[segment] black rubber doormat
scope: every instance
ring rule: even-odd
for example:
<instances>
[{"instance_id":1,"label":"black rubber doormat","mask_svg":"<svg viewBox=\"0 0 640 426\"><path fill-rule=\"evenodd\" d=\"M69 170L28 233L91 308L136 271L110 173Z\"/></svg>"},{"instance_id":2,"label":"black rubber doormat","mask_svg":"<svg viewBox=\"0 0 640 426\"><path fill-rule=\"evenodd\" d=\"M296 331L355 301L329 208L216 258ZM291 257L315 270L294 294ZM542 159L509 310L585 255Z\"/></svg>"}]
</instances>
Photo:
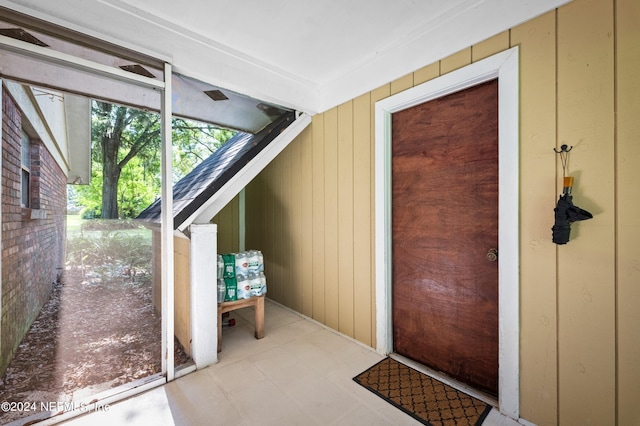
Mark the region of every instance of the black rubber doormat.
<instances>
[{"instance_id":1,"label":"black rubber doormat","mask_svg":"<svg viewBox=\"0 0 640 426\"><path fill-rule=\"evenodd\" d=\"M481 425L492 408L489 404L472 397L397 361L391 358L386 358L352 379L356 382L396 407L410 415L425 425L438 426L443 425Z\"/></svg>"}]
</instances>

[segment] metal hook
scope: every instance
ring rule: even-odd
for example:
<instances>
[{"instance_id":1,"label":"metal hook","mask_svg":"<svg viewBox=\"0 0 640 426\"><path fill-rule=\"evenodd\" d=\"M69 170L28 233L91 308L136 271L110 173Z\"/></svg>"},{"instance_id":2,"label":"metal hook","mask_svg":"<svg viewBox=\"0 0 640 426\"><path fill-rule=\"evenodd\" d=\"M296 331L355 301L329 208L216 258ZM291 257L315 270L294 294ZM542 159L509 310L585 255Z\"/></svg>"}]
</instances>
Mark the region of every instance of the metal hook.
<instances>
[{"instance_id":1,"label":"metal hook","mask_svg":"<svg viewBox=\"0 0 640 426\"><path fill-rule=\"evenodd\" d=\"M560 146L560 150L559 152L556 148L552 148L556 153L560 155L563 171L563 177L567 176L566 175L566 170L568 161L569 153L573 148L573 146L569 147L565 144L564 144Z\"/></svg>"},{"instance_id":2,"label":"metal hook","mask_svg":"<svg viewBox=\"0 0 640 426\"><path fill-rule=\"evenodd\" d=\"M573 149L573 146L569 147L565 144L564 144L560 146L560 151L559 151L555 148L552 149L558 154L571 152L570 151Z\"/></svg>"}]
</instances>

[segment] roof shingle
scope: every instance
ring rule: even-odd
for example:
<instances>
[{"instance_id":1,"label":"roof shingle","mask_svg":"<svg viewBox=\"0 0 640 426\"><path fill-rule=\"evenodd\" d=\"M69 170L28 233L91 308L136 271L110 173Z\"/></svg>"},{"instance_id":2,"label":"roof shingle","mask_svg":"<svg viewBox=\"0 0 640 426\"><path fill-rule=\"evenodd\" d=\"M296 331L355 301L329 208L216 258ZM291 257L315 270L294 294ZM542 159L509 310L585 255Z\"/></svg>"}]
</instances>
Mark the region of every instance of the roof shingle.
<instances>
[{"instance_id":1,"label":"roof shingle","mask_svg":"<svg viewBox=\"0 0 640 426\"><path fill-rule=\"evenodd\" d=\"M221 188L252 159L259 153L296 119L293 111L285 114L256 134L238 133L173 186L173 216L174 220L173 229L176 229ZM161 217L161 200L159 197L136 218L153 223L160 223Z\"/></svg>"}]
</instances>

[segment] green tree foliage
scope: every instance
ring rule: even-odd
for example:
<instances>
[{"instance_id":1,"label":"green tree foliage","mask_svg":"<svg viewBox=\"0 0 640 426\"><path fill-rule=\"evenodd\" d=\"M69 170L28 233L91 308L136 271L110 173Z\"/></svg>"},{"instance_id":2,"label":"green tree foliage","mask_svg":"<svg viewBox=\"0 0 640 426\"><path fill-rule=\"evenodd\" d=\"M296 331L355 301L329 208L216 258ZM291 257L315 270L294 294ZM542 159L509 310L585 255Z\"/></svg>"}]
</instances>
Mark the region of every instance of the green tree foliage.
<instances>
[{"instance_id":1,"label":"green tree foliage","mask_svg":"<svg viewBox=\"0 0 640 426\"><path fill-rule=\"evenodd\" d=\"M174 183L178 181L187 174L198 164L207 158L235 134L237 132L226 129L223 129L204 123L195 122L178 118L174 118L172 125L173 151L173 170L174 174L173 179Z\"/></svg>"},{"instance_id":2,"label":"green tree foliage","mask_svg":"<svg viewBox=\"0 0 640 426\"><path fill-rule=\"evenodd\" d=\"M153 156L159 150L161 138L159 116L142 110L120 106L106 102L94 101L92 105L92 164L100 163L102 170L101 217L107 219L117 219L120 215L118 204L119 199L118 194L120 180L123 169L136 157L143 159Z\"/></svg>"},{"instance_id":3,"label":"green tree foliage","mask_svg":"<svg viewBox=\"0 0 640 426\"><path fill-rule=\"evenodd\" d=\"M135 217L159 196L161 187L160 164L161 137L160 128L160 118L157 114L95 100L92 105L92 178L90 184L76 188L78 203L85 207L84 217L101 217L107 219ZM175 117L172 124L174 182L183 177L236 133L204 123L199 123Z\"/></svg>"}]
</instances>

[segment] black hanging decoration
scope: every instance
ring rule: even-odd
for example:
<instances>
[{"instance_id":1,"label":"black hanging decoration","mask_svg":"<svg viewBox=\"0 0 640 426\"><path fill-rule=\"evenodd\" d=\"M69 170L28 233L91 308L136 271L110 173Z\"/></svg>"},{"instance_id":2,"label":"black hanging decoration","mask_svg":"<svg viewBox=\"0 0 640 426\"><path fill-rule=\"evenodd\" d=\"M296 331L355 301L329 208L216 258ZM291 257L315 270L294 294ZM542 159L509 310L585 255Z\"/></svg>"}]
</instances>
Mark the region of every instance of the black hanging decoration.
<instances>
[{"instance_id":1,"label":"black hanging decoration","mask_svg":"<svg viewBox=\"0 0 640 426\"><path fill-rule=\"evenodd\" d=\"M557 244L566 244L569 240L570 236L571 224L576 221L591 219L593 217L591 213L578 207L573 204L572 193L571 195L574 178L571 176L566 176L566 170L568 161L569 153L573 148L562 144L560 152L554 148L555 152L560 155L563 169L563 192L554 210L555 214L555 222L552 230L553 242Z\"/></svg>"}]
</instances>

